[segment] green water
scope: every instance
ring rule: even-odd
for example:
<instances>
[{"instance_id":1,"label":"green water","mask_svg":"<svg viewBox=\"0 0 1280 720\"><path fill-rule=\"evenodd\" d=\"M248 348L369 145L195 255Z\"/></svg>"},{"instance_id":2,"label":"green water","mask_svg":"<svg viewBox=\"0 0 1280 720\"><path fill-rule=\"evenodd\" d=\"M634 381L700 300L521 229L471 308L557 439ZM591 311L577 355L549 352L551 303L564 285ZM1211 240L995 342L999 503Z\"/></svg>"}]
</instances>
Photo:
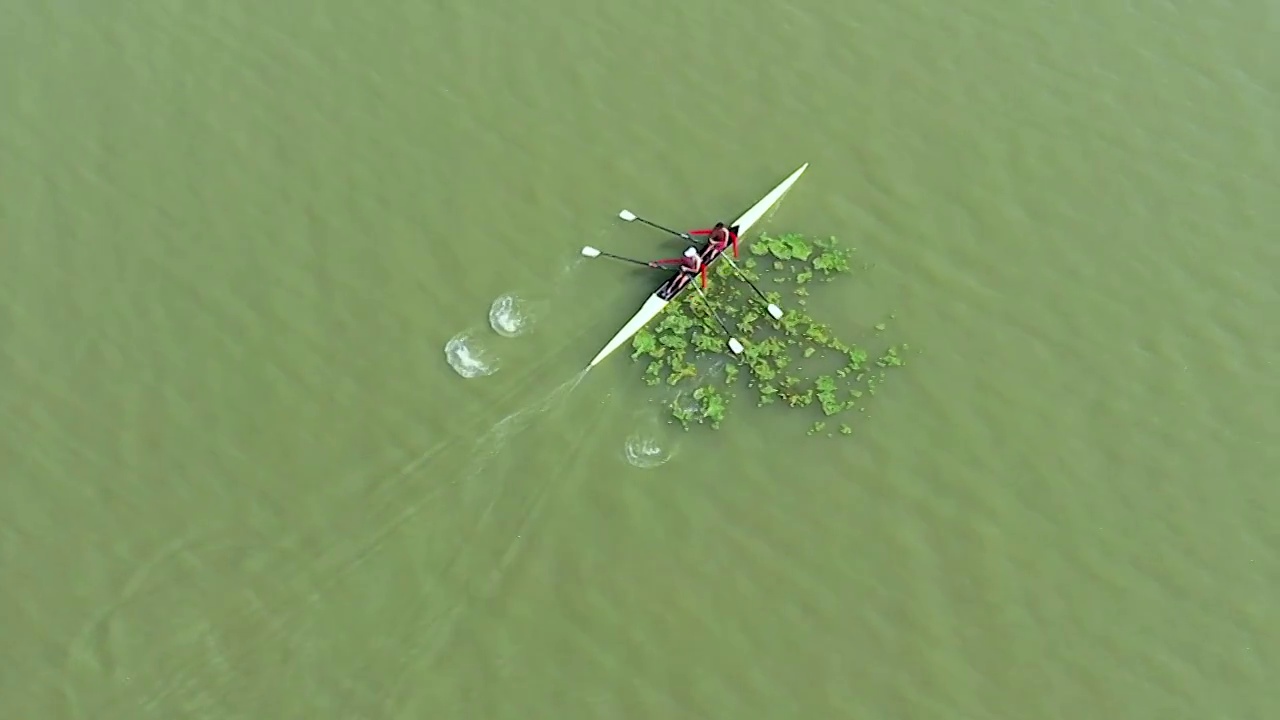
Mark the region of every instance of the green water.
<instances>
[{"instance_id":1,"label":"green water","mask_svg":"<svg viewBox=\"0 0 1280 720\"><path fill-rule=\"evenodd\" d=\"M0 0L0 695L9 718L165 719L654 718L1259 720L1280 715L1280 540L1275 523L1280 471L1280 322L1280 76L1274 7L1257 0L1234 3L758 2L612 3L149 3ZM621 207L684 229L738 213L804 161L812 167L760 230L840 236L872 267L812 298L808 310L852 339L893 313L892 337L922 351L884 385L848 438L805 437L810 418L740 406L719 433L678 431L622 352L575 384L579 370L653 289L648 271L577 255L582 244L645 259L676 255L677 243L615 216ZM502 338L489 327L490 304L513 293L537 311L523 335ZM465 379L446 361L445 344L460 335L497 370ZM642 445L670 461L646 470L627 459Z\"/></svg>"}]
</instances>

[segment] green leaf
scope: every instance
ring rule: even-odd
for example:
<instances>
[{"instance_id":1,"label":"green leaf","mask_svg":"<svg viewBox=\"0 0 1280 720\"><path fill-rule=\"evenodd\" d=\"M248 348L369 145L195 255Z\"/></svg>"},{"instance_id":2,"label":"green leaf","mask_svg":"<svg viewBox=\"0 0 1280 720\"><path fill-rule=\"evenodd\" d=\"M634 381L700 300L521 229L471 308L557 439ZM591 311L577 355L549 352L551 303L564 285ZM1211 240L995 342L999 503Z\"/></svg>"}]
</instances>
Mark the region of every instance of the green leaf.
<instances>
[{"instance_id":1,"label":"green leaf","mask_svg":"<svg viewBox=\"0 0 1280 720\"><path fill-rule=\"evenodd\" d=\"M790 257L800 261L807 260L810 256L812 251L802 235L796 234L786 234L779 240L786 245L789 252Z\"/></svg>"},{"instance_id":2,"label":"green leaf","mask_svg":"<svg viewBox=\"0 0 1280 720\"><path fill-rule=\"evenodd\" d=\"M689 343L684 336L675 334L664 334L659 339L660 343L668 347L682 349L687 347Z\"/></svg>"},{"instance_id":3,"label":"green leaf","mask_svg":"<svg viewBox=\"0 0 1280 720\"><path fill-rule=\"evenodd\" d=\"M753 373L757 380L763 382L773 379L777 374L773 367L767 361L757 361L752 367Z\"/></svg>"},{"instance_id":4,"label":"green leaf","mask_svg":"<svg viewBox=\"0 0 1280 720\"><path fill-rule=\"evenodd\" d=\"M814 257L811 263L814 269L820 270L826 274L830 274L847 272L849 268L847 252L836 248L829 248L824 250L819 254Z\"/></svg>"},{"instance_id":5,"label":"green leaf","mask_svg":"<svg viewBox=\"0 0 1280 720\"><path fill-rule=\"evenodd\" d=\"M696 350L707 353L715 353L720 351L724 343L719 336L710 334L705 332L699 332L693 336L693 346Z\"/></svg>"},{"instance_id":6,"label":"green leaf","mask_svg":"<svg viewBox=\"0 0 1280 720\"><path fill-rule=\"evenodd\" d=\"M713 387L708 385L700 387L694 392L694 398L700 402L701 418L710 421L713 428L717 428L724 417L726 406L724 396Z\"/></svg>"},{"instance_id":7,"label":"green leaf","mask_svg":"<svg viewBox=\"0 0 1280 720\"><path fill-rule=\"evenodd\" d=\"M631 357L635 359L645 354L652 354L657 347L657 341L654 335L644 330L640 330L634 337L632 341L632 345L635 351Z\"/></svg>"}]
</instances>

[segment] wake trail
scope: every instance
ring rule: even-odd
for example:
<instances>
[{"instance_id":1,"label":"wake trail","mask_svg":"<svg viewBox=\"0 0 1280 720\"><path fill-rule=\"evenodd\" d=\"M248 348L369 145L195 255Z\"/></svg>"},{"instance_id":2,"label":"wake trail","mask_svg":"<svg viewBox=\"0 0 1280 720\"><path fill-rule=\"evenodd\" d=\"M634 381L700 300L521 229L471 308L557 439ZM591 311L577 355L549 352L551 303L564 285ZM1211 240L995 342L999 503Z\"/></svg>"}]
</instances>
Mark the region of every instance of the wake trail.
<instances>
[{"instance_id":1,"label":"wake trail","mask_svg":"<svg viewBox=\"0 0 1280 720\"><path fill-rule=\"evenodd\" d=\"M473 452L479 456L470 469L459 482L471 479L482 471L490 459L502 452L508 444L511 437L529 428L537 417L549 412L563 403L585 378L588 371L584 369L549 392L543 397L530 403L524 407L511 413L496 423L475 441Z\"/></svg>"}]
</instances>

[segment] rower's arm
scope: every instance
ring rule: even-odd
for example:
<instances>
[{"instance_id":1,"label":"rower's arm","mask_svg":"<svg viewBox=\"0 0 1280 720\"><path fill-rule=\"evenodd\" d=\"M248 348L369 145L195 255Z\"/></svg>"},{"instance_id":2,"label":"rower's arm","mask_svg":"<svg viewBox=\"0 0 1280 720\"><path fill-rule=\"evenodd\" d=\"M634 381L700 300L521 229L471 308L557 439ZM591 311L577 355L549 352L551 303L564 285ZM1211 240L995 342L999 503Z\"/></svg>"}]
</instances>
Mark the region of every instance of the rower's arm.
<instances>
[{"instance_id":1,"label":"rower's arm","mask_svg":"<svg viewBox=\"0 0 1280 720\"><path fill-rule=\"evenodd\" d=\"M710 235L713 231L710 229L703 230L694 230L688 231L688 234L693 235Z\"/></svg>"},{"instance_id":2,"label":"rower's arm","mask_svg":"<svg viewBox=\"0 0 1280 720\"><path fill-rule=\"evenodd\" d=\"M653 261L649 264L656 265L678 264L683 262L685 258L676 258L672 259L665 259Z\"/></svg>"}]
</instances>

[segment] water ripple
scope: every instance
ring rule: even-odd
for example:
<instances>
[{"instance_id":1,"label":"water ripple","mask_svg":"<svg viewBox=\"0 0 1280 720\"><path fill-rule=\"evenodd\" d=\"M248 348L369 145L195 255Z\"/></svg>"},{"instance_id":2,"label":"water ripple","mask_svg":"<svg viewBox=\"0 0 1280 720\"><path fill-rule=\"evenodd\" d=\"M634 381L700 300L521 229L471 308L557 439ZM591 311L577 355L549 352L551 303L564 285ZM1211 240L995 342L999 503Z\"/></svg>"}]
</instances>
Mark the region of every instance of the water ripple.
<instances>
[{"instance_id":1,"label":"water ripple","mask_svg":"<svg viewBox=\"0 0 1280 720\"><path fill-rule=\"evenodd\" d=\"M458 374L465 378L472 378L491 375L499 369L498 361L487 347L468 332L465 331L456 335L447 342L445 348L445 354L449 363Z\"/></svg>"}]
</instances>

